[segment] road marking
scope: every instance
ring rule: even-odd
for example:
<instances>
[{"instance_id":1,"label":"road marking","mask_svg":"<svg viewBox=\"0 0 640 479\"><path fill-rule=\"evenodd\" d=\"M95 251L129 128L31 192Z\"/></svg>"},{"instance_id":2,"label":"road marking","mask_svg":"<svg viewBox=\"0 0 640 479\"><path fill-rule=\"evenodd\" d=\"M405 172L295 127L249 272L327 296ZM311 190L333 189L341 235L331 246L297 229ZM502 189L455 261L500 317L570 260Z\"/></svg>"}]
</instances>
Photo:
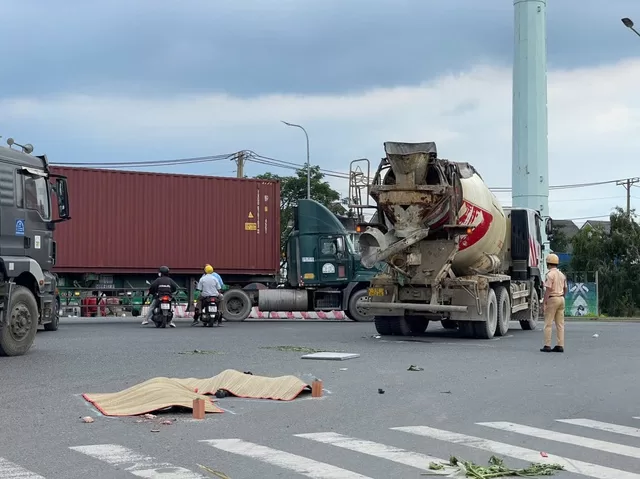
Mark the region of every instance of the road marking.
<instances>
[{"instance_id":1,"label":"road marking","mask_svg":"<svg viewBox=\"0 0 640 479\"><path fill-rule=\"evenodd\" d=\"M408 427L396 427L390 429L431 438L491 452L533 463L555 463L564 466L566 471L600 479L640 479L640 475L625 471L553 455L549 453L547 458L542 458L539 451L477 437L457 433L424 426L410 426Z\"/></svg>"},{"instance_id":2,"label":"road marking","mask_svg":"<svg viewBox=\"0 0 640 479\"><path fill-rule=\"evenodd\" d=\"M352 438L339 434L330 432L320 433L298 434L294 437L299 437L335 446L349 450L384 459L423 470L427 470L430 462L447 463L449 462L439 458L386 445L370 441Z\"/></svg>"},{"instance_id":3,"label":"road marking","mask_svg":"<svg viewBox=\"0 0 640 479\"><path fill-rule=\"evenodd\" d=\"M516 433L533 437L585 447L611 453L640 459L640 448L574 435L568 434L522 425L506 422L487 422L477 424L497 429Z\"/></svg>"},{"instance_id":4,"label":"road marking","mask_svg":"<svg viewBox=\"0 0 640 479\"><path fill-rule=\"evenodd\" d=\"M634 437L640 437L640 428L637 428L614 424L594 420L586 419L560 419L555 421L569 424L591 428L608 432L611 432Z\"/></svg>"},{"instance_id":5,"label":"road marking","mask_svg":"<svg viewBox=\"0 0 640 479\"><path fill-rule=\"evenodd\" d=\"M221 450L248 457L277 466L282 468L291 470L311 478L318 479L373 479L366 476L322 462L315 461L311 459L260 445L238 439L220 439L218 440L205 440L199 441Z\"/></svg>"},{"instance_id":6,"label":"road marking","mask_svg":"<svg viewBox=\"0 0 640 479\"><path fill-rule=\"evenodd\" d=\"M5 479L45 479L44 477L30 471L18 465L11 462L0 457L0 478Z\"/></svg>"},{"instance_id":7,"label":"road marking","mask_svg":"<svg viewBox=\"0 0 640 479\"><path fill-rule=\"evenodd\" d=\"M89 456L114 466L122 468L136 476L151 479L202 479L206 477L181 467L177 467L169 463L159 462L153 457L141 455L127 448L118 445L110 444L103 444L99 445L94 445L70 447L70 449Z\"/></svg>"}]
</instances>

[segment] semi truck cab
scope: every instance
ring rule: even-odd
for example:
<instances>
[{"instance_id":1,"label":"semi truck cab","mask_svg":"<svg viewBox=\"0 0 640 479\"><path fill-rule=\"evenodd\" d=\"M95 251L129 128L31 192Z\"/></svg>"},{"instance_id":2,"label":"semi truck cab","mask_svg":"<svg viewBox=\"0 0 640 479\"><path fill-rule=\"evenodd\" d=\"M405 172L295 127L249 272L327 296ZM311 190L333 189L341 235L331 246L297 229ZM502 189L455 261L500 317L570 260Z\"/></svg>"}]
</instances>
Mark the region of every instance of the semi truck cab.
<instances>
[{"instance_id":1,"label":"semi truck cab","mask_svg":"<svg viewBox=\"0 0 640 479\"><path fill-rule=\"evenodd\" d=\"M336 216L322 204L310 199L300 199L295 209L293 229L288 238L286 246L287 280L283 288L259 290L258 307L263 311L344 311L349 318L356 321L373 321L373 316L366 313L358 307L359 300L367 297L367 289L372 278L378 272L377 268L367 268L362 265L351 235Z\"/></svg>"},{"instance_id":2,"label":"semi truck cab","mask_svg":"<svg viewBox=\"0 0 640 479\"><path fill-rule=\"evenodd\" d=\"M53 232L57 223L70 219L66 177L51 174L46 156L31 155L33 148L30 144L19 145L11 137L7 141L9 148L0 146L0 355L17 356L27 353L33 343L39 325L43 325L46 331L58 330L59 312L57 294L57 276L52 272L56 259L56 244L53 238ZM53 219L53 198L57 203L58 219ZM19 146L22 150L12 149L13 145Z\"/></svg>"}]
</instances>

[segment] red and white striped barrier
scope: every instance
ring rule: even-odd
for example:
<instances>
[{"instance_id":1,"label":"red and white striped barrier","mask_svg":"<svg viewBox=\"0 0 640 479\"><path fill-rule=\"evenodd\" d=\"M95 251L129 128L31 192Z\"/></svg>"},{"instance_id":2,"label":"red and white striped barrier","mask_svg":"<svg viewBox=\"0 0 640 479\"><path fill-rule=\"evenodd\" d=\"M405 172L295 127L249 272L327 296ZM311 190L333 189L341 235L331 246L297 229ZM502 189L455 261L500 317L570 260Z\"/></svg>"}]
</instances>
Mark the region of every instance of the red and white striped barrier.
<instances>
[{"instance_id":1,"label":"red and white striped barrier","mask_svg":"<svg viewBox=\"0 0 640 479\"><path fill-rule=\"evenodd\" d=\"M315 312L285 312L281 311L275 312L262 312L257 307L253 307L248 319L284 319L323 320L348 320L343 311ZM193 318L193 311L187 312L186 309L187 305L183 303L174 307L174 313L176 318ZM143 306L142 311L142 316L146 315L148 311L148 306Z\"/></svg>"}]
</instances>

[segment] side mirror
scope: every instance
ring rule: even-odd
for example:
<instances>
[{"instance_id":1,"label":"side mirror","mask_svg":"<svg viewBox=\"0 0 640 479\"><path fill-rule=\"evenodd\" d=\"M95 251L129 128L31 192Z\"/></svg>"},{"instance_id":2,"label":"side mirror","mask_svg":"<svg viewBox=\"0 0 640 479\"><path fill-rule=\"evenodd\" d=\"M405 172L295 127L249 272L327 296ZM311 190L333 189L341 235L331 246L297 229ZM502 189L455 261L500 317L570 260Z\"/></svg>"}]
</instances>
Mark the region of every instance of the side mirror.
<instances>
[{"instance_id":1,"label":"side mirror","mask_svg":"<svg viewBox=\"0 0 640 479\"><path fill-rule=\"evenodd\" d=\"M69 203L68 199L67 178L56 178L56 194L58 201L58 214L61 219L65 219L69 218Z\"/></svg>"},{"instance_id":2,"label":"side mirror","mask_svg":"<svg viewBox=\"0 0 640 479\"><path fill-rule=\"evenodd\" d=\"M553 233L553 222L551 218L547 218L545 226L545 232L547 236L551 236Z\"/></svg>"}]
</instances>

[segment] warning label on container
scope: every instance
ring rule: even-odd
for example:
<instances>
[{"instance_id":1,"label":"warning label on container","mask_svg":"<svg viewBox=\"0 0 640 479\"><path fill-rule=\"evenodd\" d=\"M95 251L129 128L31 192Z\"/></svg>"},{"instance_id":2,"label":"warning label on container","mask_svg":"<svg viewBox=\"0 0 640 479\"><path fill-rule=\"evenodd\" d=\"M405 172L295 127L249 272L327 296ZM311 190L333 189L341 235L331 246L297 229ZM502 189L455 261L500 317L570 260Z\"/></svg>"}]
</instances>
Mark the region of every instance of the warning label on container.
<instances>
[{"instance_id":1,"label":"warning label on container","mask_svg":"<svg viewBox=\"0 0 640 479\"><path fill-rule=\"evenodd\" d=\"M248 217L249 219L253 219L254 217L254 216L252 212L249 212Z\"/></svg>"},{"instance_id":2,"label":"warning label on container","mask_svg":"<svg viewBox=\"0 0 640 479\"><path fill-rule=\"evenodd\" d=\"M245 225L245 230L249 231L253 231L257 230L257 223L253 222L246 222Z\"/></svg>"}]
</instances>

